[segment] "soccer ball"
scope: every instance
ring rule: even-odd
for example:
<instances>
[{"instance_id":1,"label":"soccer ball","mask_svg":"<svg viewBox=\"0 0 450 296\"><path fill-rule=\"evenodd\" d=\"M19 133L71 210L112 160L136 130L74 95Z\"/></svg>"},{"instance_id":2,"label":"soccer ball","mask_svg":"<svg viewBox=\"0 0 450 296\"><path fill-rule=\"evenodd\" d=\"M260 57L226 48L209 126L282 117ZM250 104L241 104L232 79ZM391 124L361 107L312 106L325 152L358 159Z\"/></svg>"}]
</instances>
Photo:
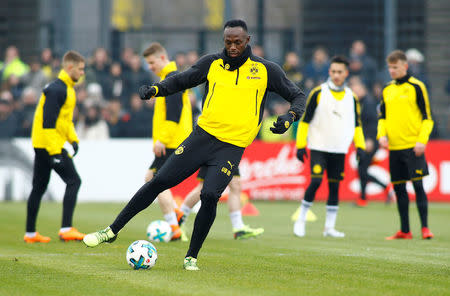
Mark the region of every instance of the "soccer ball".
<instances>
[{"instance_id":1,"label":"soccer ball","mask_svg":"<svg viewBox=\"0 0 450 296\"><path fill-rule=\"evenodd\" d=\"M145 240L139 240L134 242L128 247L126 256L127 262L132 268L136 270L141 269L150 269L156 264L157 256L157 251L153 244Z\"/></svg>"},{"instance_id":2,"label":"soccer ball","mask_svg":"<svg viewBox=\"0 0 450 296\"><path fill-rule=\"evenodd\" d=\"M150 241L155 242L168 242L171 240L172 236L172 231L171 226L165 221L161 220L157 220L150 223L147 228L147 236Z\"/></svg>"}]
</instances>

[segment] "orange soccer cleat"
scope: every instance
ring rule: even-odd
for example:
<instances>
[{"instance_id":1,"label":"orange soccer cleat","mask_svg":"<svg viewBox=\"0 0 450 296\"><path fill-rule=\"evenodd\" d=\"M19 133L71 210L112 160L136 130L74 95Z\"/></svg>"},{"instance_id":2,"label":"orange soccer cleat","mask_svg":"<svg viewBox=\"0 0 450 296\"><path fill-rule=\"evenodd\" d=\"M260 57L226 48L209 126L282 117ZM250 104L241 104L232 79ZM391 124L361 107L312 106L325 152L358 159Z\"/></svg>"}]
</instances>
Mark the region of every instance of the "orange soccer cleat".
<instances>
[{"instance_id":1,"label":"orange soccer cleat","mask_svg":"<svg viewBox=\"0 0 450 296\"><path fill-rule=\"evenodd\" d=\"M356 202L356 206L359 207L367 207L368 203L367 200L364 200L360 198L358 198Z\"/></svg>"},{"instance_id":2,"label":"orange soccer cleat","mask_svg":"<svg viewBox=\"0 0 450 296\"><path fill-rule=\"evenodd\" d=\"M26 235L24 237L24 241L27 243L36 243L40 242L41 243L46 243L50 242L51 238L50 237L42 236L37 231L34 237L30 237Z\"/></svg>"},{"instance_id":3,"label":"orange soccer cleat","mask_svg":"<svg viewBox=\"0 0 450 296\"><path fill-rule=\"evenodd\" d=\"M72 227L71 228L71 229L67 231L63 232L60 231L58 234L60 238L60 240L68 242L67 241L75 240L73 241L80 241L84 239L85 234L79 232L76 228Z\"/></svg>"},{"instance_id":4,"label":"orange soccer cleat","mask_svg":"<svg viewBox=\"0 0 450 296\"><path fill-rule=\"evenodd\" d=\"M386 237L386 240L405 239L412 239L412 235L411 232L405 233L400 230L395 235L388 237Z\"/></svg>"},{"instance_id":5,"label":"orange soccer cleat","mask_svg":"<svg viewBox=\"0 0 450 296\"><path fill-rule=\"evenodd\" d=\"M173 241L180 240L182 235L182 231L179 225L170 225L172 230L172 236L171 241Z\"/></svg>"},{"instance_id":6,"label":"orange soccer cleat","mask_svg":"<svg viewBox=\"0 0 450 296\"><path fill-rule=\"evenodd\" d=\"M178 221L179 226L182 226L184 223L186 219L186 214L185 216L184 212L177 208L174 209L176 210L174 210L176 214L177 218L177 223Z\"/></svg>"},{"instance_id":7,"label":"orange soccer cleat","mask_svg":"<svg viewBox=\"0 0 450 296\"><path fill-rule=\"evenodd\" d=\"M434 236L432 232L430 231L428 227L423 227L422 230L422 238L425 239L432 239Z\"/></svg>"}]
</instances>

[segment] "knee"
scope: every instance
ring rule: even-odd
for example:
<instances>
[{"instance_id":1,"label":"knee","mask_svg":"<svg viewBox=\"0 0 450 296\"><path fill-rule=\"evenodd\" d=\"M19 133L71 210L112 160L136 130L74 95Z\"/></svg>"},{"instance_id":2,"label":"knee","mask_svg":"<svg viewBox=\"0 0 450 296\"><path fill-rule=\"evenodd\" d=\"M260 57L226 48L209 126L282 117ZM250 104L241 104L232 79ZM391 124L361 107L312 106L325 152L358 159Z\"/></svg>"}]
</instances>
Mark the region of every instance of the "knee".
<instances>
[{"instance_id":1,"label":"knee","mask_svg":"<svg viewBox=\"0 0 450 296\"><path fill-rule=\"evenodd\" d=\"M320 184L321 186L322 178L311 178L311 181L309 186L312 188L316 189L319 188Z\"/></svg>"},{"instance_id":2,"label":"knee","mask_svg":"<svg viewBox=\"0 0 450 296\"><path fill-rule=\"evenodd\" d=\"M217 204L220 197L215 193L211 191L202 191L200 197L202 204L208 207L216 207Z\"/></svg>"},{"instance_id":3,"label":"knee","mask_svg":"<svg viewBox=\"0 0 450 296\"><path fill-rule=\"evenodd\" d=\"M31 196L42 195L45 193L47 186L46 186L39 184L33 184L32 192Z\"/></svg>"},{"instance_id":4,"label":"knee","mask_svg":"<svg viewBox=\"0 0 450 296\"><path fill-rule=\"evenodd\" d=\"M74 177L70 179L67 183L68 186L70 186L78 188L81 186L81 182L82 182L80 177L78 176L80 175L75 175Z\"/></svg>"},{"instance_id":5,"label":"knee","mask_svg":"<svg viewBox=\"0 0 450 296\"><path fill-rule=\"evenodd\" d=\"M155 186L159 188L164 188L164 190L170 187L167 187L170 181L169 178L166 177L160 174L156 174L148 181L150 182Z\"/></svg>"},{"instance_id":6,"label":"knee","mask_svg":"<svg viewBox=\"0 0 450 296\"><path fill-rule=\"evenodd\" d=\"M422 180L417 180L419 181L414 181L413 184L414 189L417 195L418 192L419 193L424 192L424 189Z\"/></svg>"}]
</instances>

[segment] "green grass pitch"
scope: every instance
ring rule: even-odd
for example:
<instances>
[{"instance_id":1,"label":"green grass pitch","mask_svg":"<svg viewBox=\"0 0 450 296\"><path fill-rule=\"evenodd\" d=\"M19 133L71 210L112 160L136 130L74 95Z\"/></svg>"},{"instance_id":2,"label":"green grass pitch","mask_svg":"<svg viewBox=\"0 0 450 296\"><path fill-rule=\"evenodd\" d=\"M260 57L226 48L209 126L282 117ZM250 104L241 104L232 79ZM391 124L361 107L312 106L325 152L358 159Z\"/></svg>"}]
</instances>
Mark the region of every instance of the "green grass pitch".
<instances>
[{"instance_id":1,"label":"green grass pitch","mask_svg":"<svg viewBox=\"0 0 450 296\"><path fill-rule=\"evenodd\" d=\"M307 236L299 239L293 235L290 217L300 203L294 202L254 202L255 206L261 211L258 217L244 217L245 222L254 227L265 227L265 232L260 238L243 241L233 241L227 207L224 203L219 205L216 220L199 255L200 272L189 272L182 269L182 263L189 243L179 242L155 244L158 251L158 261L152 270L133 270L127 265L125 257L128 244L139 239L146 239L145 231L149 222L163 218L158 205L153 205L138 215L122 230L116 242L91 249L78 242L60 242L57 237L61 217L62 205L58 203L42 203L38 219L38 231L53 238L49 244L27 244L23 243L26 203L4 203L0 204L0 295L224 295L450 295L450 204L432 203L429 208L430 229L435 233L435 240L421 240L417 209L413 202L410 206L411 226L414 238L408 241L385 241L384 237L392 234L398 230L398 215L395 205L386 206L381 203L371 203L368 208L356 208L349 203L341 203L336 229L347 233L344 239L323 238L322 233L325 214L324 203L318 202L311 208L319 220L307 223ZM92 232L110 224L124 204L79 203L74 216L75 225L81 232ZM194 218L193 214L188 220L186 227L190 233Z\"/></svg>"}]
</instances>

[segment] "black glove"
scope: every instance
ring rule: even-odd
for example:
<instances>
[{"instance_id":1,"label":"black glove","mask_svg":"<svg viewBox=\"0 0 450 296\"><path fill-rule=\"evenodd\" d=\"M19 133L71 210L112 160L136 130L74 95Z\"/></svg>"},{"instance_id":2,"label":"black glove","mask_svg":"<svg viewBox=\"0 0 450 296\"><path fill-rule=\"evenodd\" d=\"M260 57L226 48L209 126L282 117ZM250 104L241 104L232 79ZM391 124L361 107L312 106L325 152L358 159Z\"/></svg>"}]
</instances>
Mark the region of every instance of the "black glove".
<instances>
[{"instance_id":1,"label":"black glove","mask_svg":"<svg viewBox=\"0 0 450 296\"><path fill-rule=\"evenodd\" d=\"M78 143L74 141L72 144L72 145L74 152L72 156L73 158L78 152L79 148Z\"/></svg>"},{"instance_id":2,"label":"black glove","mask_svg":"<svg viewBox=\"0 0 450 296\"><path fill-rule=\"evenodd\" d=\"M359 163L362 157L363 159L363 157L365 153L365 151L363 149L359 148L357 148L356 154L356 158Z\"/></svg>"},{"instance_id":3,"label":"black glove","mask_svg":"<svg viewBox=\"0 0 450 296\"><path fill-rule=\"evenodd\" d=\"M155 94L156 96L156 88L152 86L146 85L144 85L139 88L139 94L141 99L144 100L150 100Z\"/></svg>"},{"instance_id":4,"label":"black glove","mask_svg":"<svg viewBox=\"0 0 450 296\"><path fill-rule=\"evenodd\" d=\"M64 167L63 166L63 158L62 154L60 154L50 155L51 163L52 168L56 169Z\"/></svg>"},{"instance_id":5,"label":"black glove","mask_svg":"<svg viewBox=\"0 0 450 296\"><path fill-rule=\"evenodd\" d=\"M298 160L302 162L303 163L306 161L304 160L308 158L308 156L305 148L302 148L297 150L297 156Z\"/></svg>"},{"instance_id":6,"label":"black glove","mask_svg":"<svg viewBox=\"0 0 450 296\"><path fill-rule=\"evenodd\" d=\"M295 113L291 111L283 115L279 116L278 115L277 121L273 123L273 127L269 129L275 134L282 134L286 132L290 126L294 121L295 117Z\"/></svg>"}]
</instances>

